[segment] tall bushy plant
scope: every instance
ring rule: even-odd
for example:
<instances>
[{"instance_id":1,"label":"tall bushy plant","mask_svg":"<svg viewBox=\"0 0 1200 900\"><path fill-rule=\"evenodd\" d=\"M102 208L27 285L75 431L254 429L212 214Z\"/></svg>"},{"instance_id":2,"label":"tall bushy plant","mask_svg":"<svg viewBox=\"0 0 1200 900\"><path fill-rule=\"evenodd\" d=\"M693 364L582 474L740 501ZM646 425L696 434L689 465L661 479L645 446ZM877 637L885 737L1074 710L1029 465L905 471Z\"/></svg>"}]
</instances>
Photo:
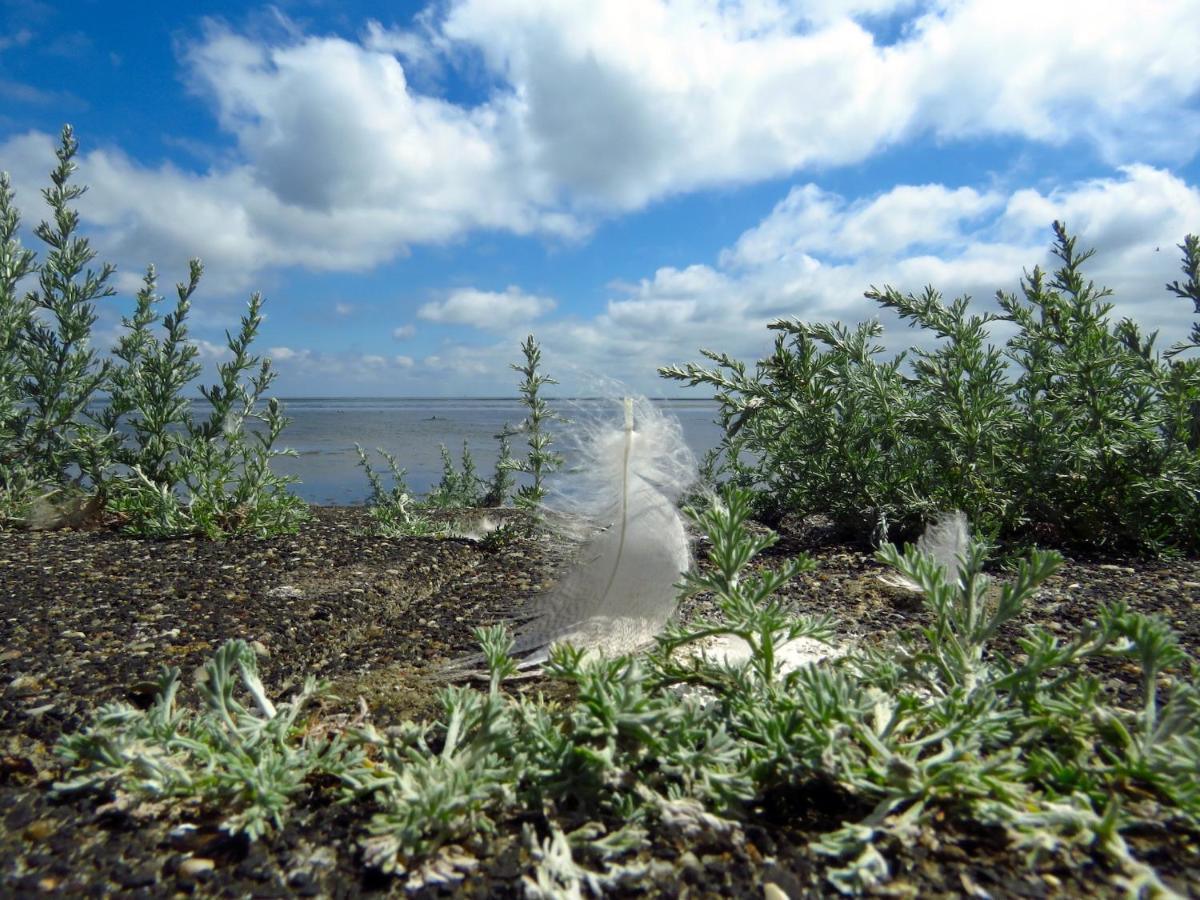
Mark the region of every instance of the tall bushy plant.
<instances>
[{"instance_id":1,"label":"tall bushy plant","mask_svg":"<svg viewBox=\"0 0 1200 900\"><path fill-rule=\"evenodd\" d=\"M112 367L109 403L97 418L102 426L115 432L124 418L133 434L116 452L116 459L156 487L172 490L184 480L180 455L184 448L184 431L190 419L190 404L182 391L201 374L197 347L187 339L187 315L203 269L199 260L190 261L188 284L178 283L175 310L162 318L163 336L160 340L151 329L158 321L155 307L163 299L156 293L157 277L153 266L148 267L133 315L122 320L126 330L112 353L117 361Z\"/></svg>"},{"instance_id":2,"label":"tall bushy plant","mask_svg":"<svg viewBox=\"0 0 1200 900\"><path fill-rule=\"evenodd\" d=\"M33 473L28 462L19 449L26 418L23 389L24 370L20 347L33 313L33 305L29 296L18 293L18 282L36 271L36 254L21 245L18 235L20 220L8 174L0 171L0 520L17 514L31 488Z\"/></svg>"},{"instance_id":3,"label":"tall bushy plant","mask_svg":"<svg viewBox=\"0 0 1200 900\"><path fill-rule=\"evenodd\" d=\"M938 508L966 509L983 534L1014 538L1029 530L1067 544L1129 549L1200 547L1200 362L1179 355L1199 342L1180 343L1161 355L1133 321L1110 322L1106 291L1085 278L1082 267L1092 254L1077 251L1075 238L1056 221L1054 250L1060 266L1050 276L1037 267L1022 280L1021 296L999 293L1000 314L971 315L966 297L946 306L931 288L918 296L874 287L865 295L936 336L935 350L916 349L881 363L880 326L872 321L855 328L780 321L774 353L749 374L745 365L722 354L702 350L716 366L670 366L659 370L663 376L715 388L725 426L727 467L736 482L760 487L766 509L827 514L854 530L882 540L893 526L911 526ZM1190 235L1182 245L1186 280L1167 289L1200 305L1200 247ZM989 342L988 324L999 319L1015 324L1016 332L1001 349Z\"/></svg>"},{"instance_id":4,"label":"tall bushy plant","mask_svg":"<svg viewBox=\"0 0 1200 900\"><path fill-rule=\"evenodd\" d=\"M17 340L16 351L24 407L17 417L15 448L31 469L34 482L55 490L90 479L93 485L100 483L107 460L105 435L83 419L85 408L108 376L108 367L91 345L91 330L97 318L95 303L116 293L108 284L115 268L104 262L97 271L89 267L96 255L87 239L78 234L79 214L71 205L87 188L71 183L78 145L70 126L64 126L50 187L42 191L54 219L37 224L33 232L49 249L38 270L38 285L27 297L34 313L24 317L23 333Z\"/></svg>"},{"instance_id":5,"label":"tall bushy plant","mask_svg":"<svg viewBox=\"0 0 1200 900\"><path fill-rule=\"evenodd\" d=\"M176 309L163 317L161 339L150 330L157 321L155 306L159 301L153 267L148 269L133 316L124 320L126 330L113 353L120 362L112 368L110 405L102 413L102 423L113 431L124 419L133 433L117 450L117 459L131 471L114 486L113 508L125 517L128 530L157 537L199 532L214 538L233 532L264 534L293 530L307 515L307 505L286 491L292 479L275 475L268 466L272 458L289 453L274 447L287 421L275 399L261 401L274 376L268 361L249 353L261 321L261 295L253 295L237 335L226 334L232 358L218 367L220 384L199 389L211 406L207 417L197 422L183 390L201 374L197 348L188 340L186 318L203 269L198 259L190 261L189 282L178 284ZM262 422L262 429L248 432L246 420Z\"/></svg>"},{"instance_id":6,"label":"tall bushy plant","mask_svg":"<svg viewBox=\"0 0 1200 900\"><path fill-rule=\"evenodd\" d=\"M261 324L261 294L252 294L238 333L226 335L231 358L218 366L219 384L199 388L211 407L207 418L198 423L189 421L188 469L185 480L190 499L190 516L201 531L214 536L231 531L265 534L293 530L308 516L307 504L286 489L295 479L274 474L268 463L279 455L293 455L293 451L276 449L276 442L289 421L275 398L268 399L263 408L263 398L276 375L269 360L249 352ZM262 423L258 430L249 430L247 422Z\"/></svg>"},{"instance_id":7,"label":"tall bushy plant","mask_svg":"<svg viewBox=\"0 0 1200 900\"><path fill-rule=\"evenodd\" d=\"M287 421L273 399L261 411L260 402L274 375L268 362L248 352L261 320L261 298L255 294L237 336L227 336L233 360L219 366L220 385L200 389L213 409L207 421L196 424L184 391L199 375L198 349L188 338L186 320L203 268L192 259L188 283L178 285L176 307L159 322L156 272L150 266L111 359L102 360L89 342L97 316L95 302L116 292L107 284L115 269L106 263L95 270L89 267L96 254L78 232L79 214L71 205L87 188L71 184L78 145L70 126L65 126L50 187L42 192L54 216L33 231L50 249L39 267L17 239L19 220L7 175L0 178L0 517L69 521L75 498L52 504L50 514L26 515L35 495L61 493L73 485L95 490L88 511L105 501L135 533L162 536L200 531L214 537L233 531L274 532L291 528L306 514L307 506L284 490L290 481L272 474L268 462L281 452L273 447ZM38 287L21 298L17 293L18 281L37 271ZM88 404L100 392L108 392L108 403L94 411ZM261 420L262 432L247 434L245 420Z\"/></svg>"}]
</instances>

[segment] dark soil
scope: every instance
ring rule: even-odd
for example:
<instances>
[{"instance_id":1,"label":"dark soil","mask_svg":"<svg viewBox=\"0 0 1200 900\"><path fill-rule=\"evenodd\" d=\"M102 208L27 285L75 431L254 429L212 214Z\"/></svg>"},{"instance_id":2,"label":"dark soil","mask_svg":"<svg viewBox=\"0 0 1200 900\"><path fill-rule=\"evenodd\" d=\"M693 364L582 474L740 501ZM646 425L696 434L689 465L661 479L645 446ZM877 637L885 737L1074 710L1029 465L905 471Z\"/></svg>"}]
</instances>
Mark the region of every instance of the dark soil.
<instances>
[{"instance_id":1,"label":"dark soil","mask_svg":"<svg viewBox=\"0 0 1200 900\"><path fill-rule=\"evenodd\" d=\"M361 508L321 508L298 535L269 539L143 541L108 530L0 533L0 894L274 896L350 896L403 892L398 882L364 869L357 844L368 811L338 804L334 785L313 784L282 831L252 844L219 831L220 811L145 804L131 808L101 795L55 799L48 786L63 773L52 748L59 735L81 728L97 705L117 699L146 704L160 664L178 665L188 679L224 641L235 636L254 642L269 695L284 696L312 672L334 685L328 713L353 713L362 695L377 726L436 714L435 685L423 673L433 663L471 651L473 626L518 614L523 602L552 583L563 554L542 541L519 539L493 550L465 540L368 537L369 520ZM774 793L732 839L654 836L642 855L657 862L630 894L761 897L770 882L792 897L830 895L823 860L807 849L812 838L865 811L835 789L810 783ZM1000 834L947 818L910 847L884 847L895 876L887 892L910 896L1119 896L1115 873L1099 855L1046 861L1030 869ZM1068 561L999 644L1004 653L1017 654L1015 639L1031 621L1066 635L1110 600L1124 600L1136 609L1165 616L1193 656L1200 656L1200 559L1153 562L1122 560ZM819 532L796 528L765 556L767 566L806 549L818 564L784 588L799 612L834 613L845 638L879 642L923 619L910 597L877 581L882 567L864 550L822 543ZM1200 895L1200 834L1165 826L1126 836L1131 846L1182 894ZM483 864L451 893L469 896L520 896L525 864L518 820L507 831L471 850ZM1118 663L1101 671L1108 687L1128 699L1136 695L1138 670Z\"/></svg>"}]
</instances>

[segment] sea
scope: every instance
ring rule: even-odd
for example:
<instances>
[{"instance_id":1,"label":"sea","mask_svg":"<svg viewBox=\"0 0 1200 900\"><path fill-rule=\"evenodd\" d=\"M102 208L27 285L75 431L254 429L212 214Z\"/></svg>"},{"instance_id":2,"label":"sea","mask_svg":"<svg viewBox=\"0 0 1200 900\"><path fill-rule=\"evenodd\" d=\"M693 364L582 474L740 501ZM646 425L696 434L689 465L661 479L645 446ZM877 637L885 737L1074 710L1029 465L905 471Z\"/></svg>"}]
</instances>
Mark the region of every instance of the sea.
<instances>
[{"instance_id":1,"label":"sea","mask_svg":"<svg viewBox=\"0 0 1200 900\"><path fill-rule=\"evenodd\" d=\"M499 454L498 433L523 421L528 410L516 399L462 398L345 398L329 399L300 397L280 400L285 415L291 419L277 445L295 451L295 456L278 458L271 463L274 472L297 478L291 490L309 503L324 505L360 505L368 500L369 486L354 444L363 446L387 487L390 482L379 448L395 456L399 465L405 469L408 488L418 496L432 490L442 477L441 446L446 446L458 466L465 443L482 478L489 478ZM654 400L656 406L679 421L685 439L698 458L721 442L722 431L717 422L718 403L710 399L670 399ZM619 401L590 399L550 400L552 410L575 422L604 415L619 424L622 415ZM512 455L519 457L527 450L520 434L511 438ZM547 429L561 436L569 426L553 421ZM559 446L566 452L570 442L561 439Z\"/></svg>"}]
</instances>

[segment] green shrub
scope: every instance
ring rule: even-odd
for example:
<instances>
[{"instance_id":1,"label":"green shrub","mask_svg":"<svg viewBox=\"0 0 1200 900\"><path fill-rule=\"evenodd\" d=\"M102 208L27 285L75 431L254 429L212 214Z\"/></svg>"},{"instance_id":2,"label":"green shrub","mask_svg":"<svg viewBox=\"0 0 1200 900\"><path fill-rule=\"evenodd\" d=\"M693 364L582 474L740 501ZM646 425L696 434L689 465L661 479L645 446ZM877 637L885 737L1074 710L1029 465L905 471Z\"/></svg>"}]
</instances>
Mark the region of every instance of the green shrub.
<instances>
[{"instance_id":1,"label":"green shrub","mask_svg":"<svg viewBox=\"0 0 1200 900\"><path fill-rule=\"evenodd\" d=\"M1054 252L1061 264L1051 277L1037 268L1022 280L1021 296L999 293L1000 313L970 314L967 297L946 305L931 287L918 297L886 287L866 295L937 338L935 350L916 349L882 360L881 326L874 321L852 328L777 320L775 350L749 374L744 364L721 353L702 351L715 365L668 366L659 371L666 377L714 387L726 431L724 473L734 484L759 488L763 512L825 513L853 532L882 541L896 529L910 529L939 509L963 508L983 535L1021 541L1033 537L1071 545L1120 550L1200 548L1200 361L1179 356L1197 345L1197 326L1190 341L1161 354L1131 320L1110 323L1108 293L1085 279L1081 270L1091 253L1079 253L1065 228L1056 222ZM1200 304L1200 244L1190 235L1181 246L1188 281L1167 288ZM1001 350L990 343L988 326L998 320L1017 326Z\"/></svg>"},{"instance_id":2,"label":"green shrub","mask_svg":"<svg viewBox=\"0 0 1200 900\"><path fill-rule=\"evenodd\" d=\"M395 456L382 449L378 449L388 466L392 480L392 486L385 490L380 476L372 467L366 453L360 445L355 444L360 466L364 469L370 488L368 503L369 512L374 520L376 532L385 537L419 536L438 534L438 527L421 512L421 506L408 489L405 470L399 466Z\"/></svg>"},{"instance_id":3,"label":"green shrub","mask_svg":"<svg viewBox=\"0 0 1200 900\"><path fill-rule=\"evenodd\" d=\"M7 376L0 434L5 440L1 489L9 513L19 516L36 494L70 494L101 486L111 447L110 437L85 420L86 407L108 378L108 368L91 345L91 331L97 317L95 303L116 293L108 284L114 270L108 263L95 270L88 267L96 256L87 239L78 235L79 216L71 205L87 188L71 184L78 144L69 125L64 128L50 187L42 191L54 219L37 224L33 232L49 249L42 265L15 241L19 218L6 177L1 195L0 219L3 223L3 271L0 275L0 339L4 340L2 369ZM16 281L36 271L39 284L22 299L16 295Z\"/></svg>"},{"instance_id":4,"label":"green shrub","mask_svg":"<svg viewBox=\"0 0 1200 900\"><path fill-rule=\"evenodd\" d=\"M87 267L95 255L86 239L76 235L80 218L71 205L86 189L69 183L78 146L70 126L65 127L47 198L55 223L42 222L34 232L50 248L42 265L16 241L19 219L6 175L0 181L0 518L23 519L38 495L52 496L59 505L88 489L135 534L159 537L200 532L215 538L235 531L263 535L292 530L307 514L307 506L285 490L291 480L272 474L269 460L281 453L274 446L287 422L275 400L262 401L274 375L268 362L248 352L261 321L261 297L254 295L237 336L227 336L233 359L219 366L220 384L200 390L211 409L206 421L196 422L184 391L201 373L196 346L189 341L186 321L203 267L192 259L188 284L178 284L175 309L158 321L155 270L150 266L111 359L101 361L90 343L96 300L114 295L107 283L114 270L106 263L97 272ZM39 288L19 298L17 281L37 271ZM109 401L95 411L87 406L105 391ZM248 435L245 421L260 420L262 431Z\"/></svg>"},{"instance_id":5,"label":"green shrub","mask_svg":"<svg viewBox=\"0 0 1200 900\"><path fill-rule=\"evenodd\" d=\"M461 459L461 470L457 469L448 449L444 444L439 447L443 466L443 473L439 483L424 501L425 505L436 508L455 509L473 508L483 505L485 483L477 476L475 464L469 449L468 442L464 441Z\"/></svg>"},{"instance_id":6,"label":"green shrub","mask_svg":"<svg viewBox=\"0 0 1200 900\"><path fill-rule=\"evenodd\" d=\"M36 253L22 247L18 237L19 213L13 204L14 196L7 173L0 173L0 520L19 517L33 492L36 475L29 460L21 450L28 413L24 406L24 368L21 357L21 343L33 315L32 297L18 293L18 283L36 270Z\"/></svg>"}]
</instances>

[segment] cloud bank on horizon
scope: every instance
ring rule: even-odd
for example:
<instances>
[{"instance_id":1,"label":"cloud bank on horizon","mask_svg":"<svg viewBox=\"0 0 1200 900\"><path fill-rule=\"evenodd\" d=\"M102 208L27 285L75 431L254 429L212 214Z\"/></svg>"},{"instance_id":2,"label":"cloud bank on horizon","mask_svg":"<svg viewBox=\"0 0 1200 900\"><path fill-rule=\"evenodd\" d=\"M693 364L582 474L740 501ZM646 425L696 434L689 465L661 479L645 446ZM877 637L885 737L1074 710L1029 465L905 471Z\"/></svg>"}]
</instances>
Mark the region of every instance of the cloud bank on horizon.
<instances>
[{"instance_id":1,"label":"cloud bank on horizon","mask_svg":"<svg viewBox=\"0 0 1200 900\"><path fill-rule=\"evenodd\" d=\"M877 313L861 296L870 284L970 294L985 306L998 288L1014 289L1024 268L1047 263L1051 220L1061 219L1098 253L1091 276L1114 289L1117 310L1172 339L1187 332L1193 310L1160 288L1178 273L1177 243L1200 228L1200 6L1189 0L1151 0L1145 4L968 0L739 0L450 0L404 10L296 2L254 11L184 11L128 29L75 8L5 0L0 11L0 168L12 171L27 226L43 215L37 193L54 158L57 118L72 108L82 146L83 223L103 257L118 263L127 304L147 263L181 276L187 257L202 256L208 271L196 304L195 333L211 358L252 288L268 295L262 346L277 362L279 394L507 395L520 337L534 331L565 393L584 393L594 372L654 394L678 390L654 375L657 365L694 358L702 345L754 360L770 346L766 323L781 316L853 322ZM124 309L119 301L104 310L100 338L114 336ZM888 326L897 348L912 337L893 321ZM103 73L71 82L72 71Z\"/></svg>"}]
</instances>

